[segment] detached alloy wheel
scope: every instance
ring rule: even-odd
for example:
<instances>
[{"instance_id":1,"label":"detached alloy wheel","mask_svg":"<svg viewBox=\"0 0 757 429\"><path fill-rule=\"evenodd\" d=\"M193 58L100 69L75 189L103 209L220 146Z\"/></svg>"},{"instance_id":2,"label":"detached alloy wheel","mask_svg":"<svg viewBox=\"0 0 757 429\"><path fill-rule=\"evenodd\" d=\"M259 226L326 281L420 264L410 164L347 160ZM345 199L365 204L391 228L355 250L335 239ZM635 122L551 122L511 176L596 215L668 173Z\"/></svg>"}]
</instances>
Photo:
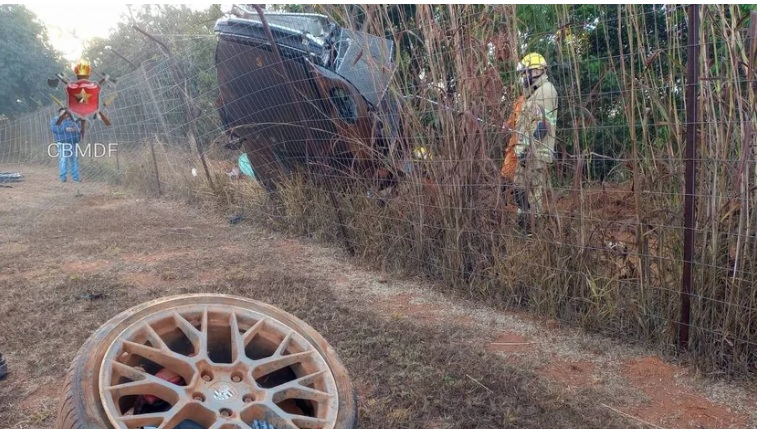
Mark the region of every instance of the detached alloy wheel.
<instances>
[{"instance_id":1,"label":"detached alloy wheel","mask_svg":"<svg viewBox=\"0 0 757 429\"><path fill-rule=\"evenodd\" d=\"M108 428L213 429L251 428L300 429L351 429L357 427L357 406L354 390L345 368L329 344L311 327L292 315L272 306L256 301L227 295L197 294L163 298L141 304L118 315L99 328L80 349L67 374L56 429Z\"/></svg>"}]
</instances>

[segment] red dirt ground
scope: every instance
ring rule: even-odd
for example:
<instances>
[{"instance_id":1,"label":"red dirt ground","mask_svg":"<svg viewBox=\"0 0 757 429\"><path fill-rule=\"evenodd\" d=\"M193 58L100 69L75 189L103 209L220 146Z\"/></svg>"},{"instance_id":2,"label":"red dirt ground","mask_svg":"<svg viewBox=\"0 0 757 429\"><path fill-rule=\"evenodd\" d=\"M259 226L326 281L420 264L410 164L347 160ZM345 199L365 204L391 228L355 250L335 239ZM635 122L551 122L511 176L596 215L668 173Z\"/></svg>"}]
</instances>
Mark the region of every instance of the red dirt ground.
<instances>
[{"instance_id":1,"label":"red dirt ground","mask_svg":"<svg viewBox=\"0 0 757 429\"><path fill-rule=\"evenodd\" d=\"M623 366L623 374L632 385L643 392L648 397L648 404L635 407L629 407L625 411L646 421L653 422L664 427L674 429L735 427L747 427L747 417L732 410L727 405L716 405L701 396L690 387L679 385L676 380L677 376L683 375L688 371L665 363L656 357L651 356L629 361Z\"/></svg>"}]
</instances>

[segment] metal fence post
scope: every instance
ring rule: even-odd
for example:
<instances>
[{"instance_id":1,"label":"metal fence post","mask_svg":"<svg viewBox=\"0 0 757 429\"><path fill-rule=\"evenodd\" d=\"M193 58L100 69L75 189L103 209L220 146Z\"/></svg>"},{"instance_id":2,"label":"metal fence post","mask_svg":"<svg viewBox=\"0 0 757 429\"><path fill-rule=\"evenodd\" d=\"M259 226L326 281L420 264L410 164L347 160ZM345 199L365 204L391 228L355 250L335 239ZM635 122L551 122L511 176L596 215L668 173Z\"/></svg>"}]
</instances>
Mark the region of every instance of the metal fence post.
<instances>
[{"instance_id":1,"label":"metal fence post","mask_svg":"<svg viewBox=\"0 0 757 429\"><path fill-rule=\"evenodd\" d=\"M155 175L155 179L158 191L158 195L162 195L162 189L160 180L159 175L159 171L155 152L154 143L157 139L157 135L155 139L150 139L150 148L154 167Z\"/></svg>"},{"instance_id":2,"label":"metal fence post","mask_svg":"<svg viewBox=\"0 0 757 429\"><path fill-rule=\"evenodd\" d=\"M691 317L692 273L693 269L692 265L695 241L695 219L696 207L695 203L696 177L696 149L698 125L698 86L699 23L699 5L688 5L688 40L686 98L686 145L684 157L685 165L684 220L684 249L682 274L681 301L681 317L678 329L679 348L683 350L688 349Z\"/></svg>"}]
</instances>

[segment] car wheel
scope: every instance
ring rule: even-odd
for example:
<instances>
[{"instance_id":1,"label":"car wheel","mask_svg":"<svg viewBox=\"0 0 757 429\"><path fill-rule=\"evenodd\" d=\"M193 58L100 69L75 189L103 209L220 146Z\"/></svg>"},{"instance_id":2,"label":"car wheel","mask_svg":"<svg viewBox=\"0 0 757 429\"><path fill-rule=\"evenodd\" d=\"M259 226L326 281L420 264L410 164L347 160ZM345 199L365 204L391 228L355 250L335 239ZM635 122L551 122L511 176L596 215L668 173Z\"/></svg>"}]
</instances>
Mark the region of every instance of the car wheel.
<instances>
[{"instance_id":1,"label":"car wheel","mask_svg":"<svg viewBox=\"0 0 757 429\"><path fill-rule=\"evenodd\" d=\"M303 321L280 309L254 300L219 294L192 294L157 299L124 311L100 327L83 345L67 373L56 427L60 429L109 428L211 429L256 428L294 429L299 428L346 429L357 427L357 405L355 392L346 370L332 348L321 335Z\"/></svg>"}]
</instances>

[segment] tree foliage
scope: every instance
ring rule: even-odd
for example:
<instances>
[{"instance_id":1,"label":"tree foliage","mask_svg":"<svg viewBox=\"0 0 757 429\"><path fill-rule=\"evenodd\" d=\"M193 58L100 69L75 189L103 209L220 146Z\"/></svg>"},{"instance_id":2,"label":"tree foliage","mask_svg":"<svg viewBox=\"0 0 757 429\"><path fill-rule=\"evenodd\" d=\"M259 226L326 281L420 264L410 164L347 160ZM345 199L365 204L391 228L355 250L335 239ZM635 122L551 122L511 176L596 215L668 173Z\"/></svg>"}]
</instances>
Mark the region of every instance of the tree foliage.
<instances>
[{"instance_id":1,"label":"tree foliage","mask_svg":"<svg viewBox=\"0 0 757 429\"><path fill-rule=\"evenodd\" d=\"M197 47L204 45L211 46L215 43L194 43L205 36L205 42L212 41L214 22L224 14L216 4L205 10L195 11L185 5L143 5L134 10L115 26L115 30L106 38L94 38L87 44L84 55L92 62L93 67L114 76L124 75L132 71L144 62L163 60L166 56L161 51L159 46L135 30L132 26L136 26L157 37L171 48L177 58L185 57ZM211 66L213 56L201 55L192 55L196 61L203 60L202 65Z\"/></svg>"},{"instance_id":2,"label":"tree foliage","mask_svg":"<svg viewBox=\"0 0 757 429\"><path fill-rule=\"evenodd\" d=\"M216 41L213 31L214 23L224 14L218 5L213 5L203 10L195 10L185 5L143 5L130 11L107 38L98 38L91 40L86 47L84 55L92 62L94 70L117 78L128 75L138 81L145 75L150 76L152 88L162 88L161 97L175 103L181 100L180 93L186 86L196 115L203 115L204 120L198 122L200 137L211 135L211 130L218 126L213 121L215 117L216 80L214 58ZM171 128L181 127L185 131L189 121L183 108L171 105L162 113ZM135 26L158 39L170 49L179 71L181 82L177 82L170 59L157 43L135 30ZM148 114L146 110L129 114L136 115ZM122 94L118 97L128 97L134 94Z\"/></svg>"},{"instance_id":3,"label":"tree foliage","mask_svg":"<svg viewBox=\"0 0 757 429\"><path fill-rule=\"evenodd\" d=\"M33 111L52 102L50 96L51 90L47 85L47 79L64 70L64 63L59 52L55 51L50 45L45 27L38 21L36 16L23 5L4 4L0 6L0 65L0 112L0 116L13 117L23 113Z\"/></svg>"}]
</instances>

